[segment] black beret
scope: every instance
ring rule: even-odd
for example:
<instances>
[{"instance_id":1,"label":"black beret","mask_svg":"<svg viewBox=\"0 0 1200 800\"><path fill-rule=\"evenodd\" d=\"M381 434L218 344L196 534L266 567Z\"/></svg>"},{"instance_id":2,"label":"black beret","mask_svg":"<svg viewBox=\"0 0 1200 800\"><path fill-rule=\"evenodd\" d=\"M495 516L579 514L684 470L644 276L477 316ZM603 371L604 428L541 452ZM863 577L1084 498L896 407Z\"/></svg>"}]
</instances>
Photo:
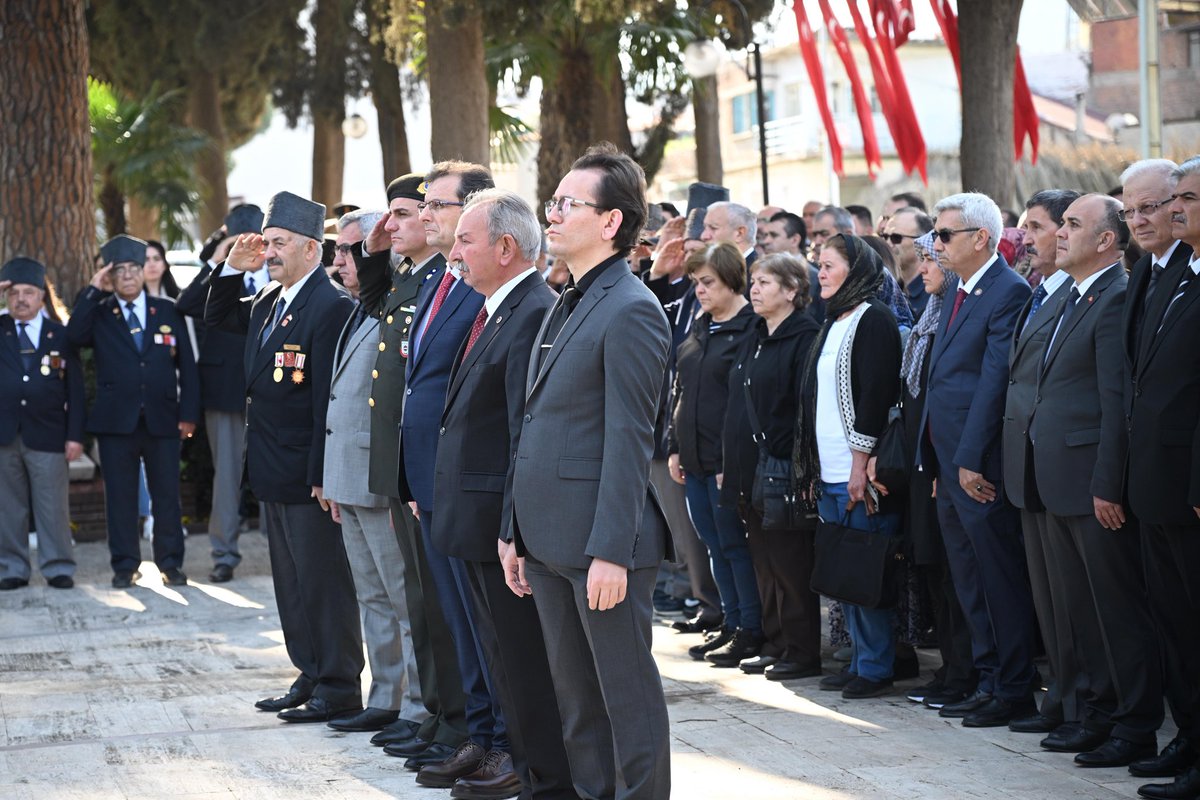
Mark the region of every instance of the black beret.
<instances>
[{"instance_id":1,"label":"black beret","mask_svg":"<svg viewBox=\"0 0 1200 800\"><path fill-rule=\"evenodd\" d=\"M0 270L0 280L11 281L12 284L26 284L45 289L45 266L38 261L24 257L17 257L7 262Z\"/></svg>"},{"instance_id":2,"label":"black beret","mask_svg":"<svg viewBox=\"0 0 1200 800\"><path fill-rule=\"evenodd\" d=\"M147 243L143 240L125 234L121 234L107 241L101 248L101 256L105 264L118 264L128 262L144 265L146 255Z\"/></svg>"},{"instance_id":3,"label":"black beret","mask_svg":"<svg viewBox=\"0 0 1200 800\"><path fill-rule=\"evenodd\" d=\"M225 218L224 225L228 236L234 236L246 233L262 233L264 216L261 208L253 204L242 204L232 209Z\"/></svg>"},{"instance_id":4,"label":"black beret","mask_svg":"<svg viewBox=\"0 0 1200 800\"><path fill-rule=\"evenodd\" d=\"M393 199L404 198L420 201L424 201L425 191L425 178L423 174L409 173L391 181L387 188L387 197L389 204Z\"/></svg>"}]
</instances>

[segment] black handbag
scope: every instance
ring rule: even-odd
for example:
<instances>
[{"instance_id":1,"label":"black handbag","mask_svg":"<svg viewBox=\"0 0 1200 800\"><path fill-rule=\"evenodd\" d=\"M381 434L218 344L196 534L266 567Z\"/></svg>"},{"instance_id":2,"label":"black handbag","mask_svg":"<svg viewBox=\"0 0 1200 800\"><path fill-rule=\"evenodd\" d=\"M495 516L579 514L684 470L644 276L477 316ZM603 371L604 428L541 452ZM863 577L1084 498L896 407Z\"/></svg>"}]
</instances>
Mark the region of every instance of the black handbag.
<instances>
[{"instance_id":1,"label":"black handbag","mask_svg":"<svg viewBox=\"0 0 1200 800\"><path fill-rule=\"evenodd\" d=\"M793 479L791 458L778 458L771 455L767 449L765 432L759 423L749 390L749 379L743 382L749 420L753 433L752 438L758 447L759 455L751 491L751 506L762 515L762 528L767 531L786 530L812 530L816 523L816 516L796 493Z\"/></svg>"},{"instance_id":2,"label":"black handbag","mask_svg":"<svg viewBox=\"0 0 1200 800\"><path fill-rule=\"evenodd\" d=\"M889 495L902 497L910 479L912 460L906 444L905 428L901 404L890 409L887 423L882 433L878 438L872 454L875 459L875 479L887 488Z\"/></svg>"},{"instance_id":3,"label":"black handbag","mask_svg":"<svg viewBox=\"0 0 1200 800\"><path fill-rule=\"evenodd\" d=\"M813 592L844 602L871 609L883 609L895 607L898 599L901 568L905 560L904 549L904 537L888 535L849 527L844 521L836 522L821 520L817 526L815 541L815 557L810 586Z\"/></svg>"}]
</instances>

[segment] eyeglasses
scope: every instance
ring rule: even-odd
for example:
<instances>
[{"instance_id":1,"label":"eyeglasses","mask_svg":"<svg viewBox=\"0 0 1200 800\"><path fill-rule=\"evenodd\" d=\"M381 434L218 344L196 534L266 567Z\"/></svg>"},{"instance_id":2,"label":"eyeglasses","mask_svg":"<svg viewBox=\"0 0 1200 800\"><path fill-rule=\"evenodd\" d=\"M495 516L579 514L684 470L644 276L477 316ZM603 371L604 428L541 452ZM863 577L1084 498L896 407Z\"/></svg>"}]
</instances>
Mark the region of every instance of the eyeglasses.
<instances>
[{"instance_id":1,"label":"eyeglasses","mask_svg":"<svg viewBox=\"0 0 1200 800\"><path fill-rule=\"evenodd\" d=\"M342 254L344 256L349 256L358 243L341 243L334 246L335 251Z\"/></svg>"},{"instance_id":2,"label":"eyeglasses","mask_svg":"<svg viewBox=\"0 0 1200 800\"><path fill-rule=\"evenodd\" d=\"M1135 208L1123 208L1118 211L1118 216L1121 221L1129 221L1133 218L1135 214L1143 218L1147 218L1161 208L1174 201L1174 195L1161 201L1148 203L1142 205Z\"/></svg>"},{"instance_id":3,"label":"eyeglasses","mask_svg":"<svg viewBox=\"0 0 1200 800\"><path fill-rule=\"evenodd\" d=\"M564 217L576 206L585 206L590 207L599 211L606 211L611 210L592 202L575 198L568 196L553 197L545 203L544 210L547 217L556 209Z\"/></svg>"},{"instance_id":4,"label":"eyeglasses","mask_svg":"<svg viewBox=\"0 0 1200 800\"><path fill-rule=\"evenodd\" d=\"M422 201L417 204L418 211L424 211L427 207L436 213L447 207L462 207L466 203L458 201L429 200L431 201Z\"/></svg>"},{"instance_id":5,"label":"eyeglasses","mask_svg":"<svg viewBox=\"0 0 1200 800\"><path fill-rule=\"evenodd\" d=\"M908 235L896 233L886 234L886 239L895 245L899 245L906 239L915 239L920 237L913 235Z\"/></svg>"},{"instance_id":6,"label":"eyeglasses","mask_svg":"<svg viewBox=\"0 0 1200 800\"><path fill-rule=\"evenodd\" d=\"M982 229L979 227L969 227L960 229L940 229L933 231L934 236L939 239L944 244L949 243L952 237L956 234L966 232L974 232Z\"/></svg>"}]
</instances>

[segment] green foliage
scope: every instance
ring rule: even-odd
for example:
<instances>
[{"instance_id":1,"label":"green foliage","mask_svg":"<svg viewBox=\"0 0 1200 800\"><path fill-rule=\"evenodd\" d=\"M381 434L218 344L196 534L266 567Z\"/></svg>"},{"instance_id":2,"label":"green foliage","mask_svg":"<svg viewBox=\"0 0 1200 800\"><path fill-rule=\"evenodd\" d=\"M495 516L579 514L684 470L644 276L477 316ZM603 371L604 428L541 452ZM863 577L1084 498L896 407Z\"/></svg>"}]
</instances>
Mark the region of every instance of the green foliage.
<instances>
[{"instance_id":1,"label":"green foliage","mask_svg":"<svg viewBox=\"0 0 1200 800\"><path fill-rule=\"evenodd\" d=\"M195 158L210 142L205 134L175 122L175 109L179 88L161 93L153 83L145 98L131 99L118 93L109 85L88 77L88 98L96 192L99 197L106 189L115 190L124 198L135 198L143 205L158 211L164 237L171 242L187 241L186 220L195 214L200 201L195 170ZM109 229L108 236L122 232Z\"/></svg>"},{"instance_id":2,"label":"green foliage","mask_svg":"<svg viewBox=\"0 0 1200 800\"><path fill-rule=\"evenodd\" d=\"M516 164L528 152L535 130L518 117L494 105L489 108L489 124L491 148L491 159L493 163Z\"/></svg>"}]
</instances>

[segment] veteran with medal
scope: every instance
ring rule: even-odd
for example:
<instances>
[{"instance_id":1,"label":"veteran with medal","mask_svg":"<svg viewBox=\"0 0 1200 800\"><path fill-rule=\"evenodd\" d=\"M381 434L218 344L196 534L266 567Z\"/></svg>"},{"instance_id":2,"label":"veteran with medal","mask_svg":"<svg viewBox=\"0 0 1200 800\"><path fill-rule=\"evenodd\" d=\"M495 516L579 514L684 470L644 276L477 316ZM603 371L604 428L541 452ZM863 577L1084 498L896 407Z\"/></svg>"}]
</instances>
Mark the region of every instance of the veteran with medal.
<instances>
[{"instance_id":1,"label":"veteran with medal","mask_svg":"<svg viewBox=\"0 0 1200 800\"><path fill-rule=\"evenodd\" d=\"M246 335L245 351L247 476L253 493L265 505L266 525L276 597L287 653L300 674L284 695L259 701L255 706L290 722L322 722L361 711L360 675L364 662L356 596L339 526L330 519L322 488L329 388L337 339L352 309L352 300L328 279L321 266L325 206L282 191L272 198L265 215L262 234L240 234L210 285L205 317L208 327ZM240 297L245 273L258 270L265 264L272 281L253 297Z\"/></svg>"},{"instance_id":2,"label":"veteran with medal","mask_svg":"<svg viewBox=\"0 0 1200 800\"><path fill-rule=\"evenodd\" d=\"M68 515L68 462L81 455L84 429L84 394L82 370L76 351L68 345L65 327L44 314L48 291L44 265L32 259L20 257L8 261L0 271L0 292L6 297L8 314L0 316L0 509L0 591L14 590L28 585L31 573L28 532L32 515L38 531L39 570L50 587L62 589L72 588L75 569Z\"/></svg>"}]
</instances>

